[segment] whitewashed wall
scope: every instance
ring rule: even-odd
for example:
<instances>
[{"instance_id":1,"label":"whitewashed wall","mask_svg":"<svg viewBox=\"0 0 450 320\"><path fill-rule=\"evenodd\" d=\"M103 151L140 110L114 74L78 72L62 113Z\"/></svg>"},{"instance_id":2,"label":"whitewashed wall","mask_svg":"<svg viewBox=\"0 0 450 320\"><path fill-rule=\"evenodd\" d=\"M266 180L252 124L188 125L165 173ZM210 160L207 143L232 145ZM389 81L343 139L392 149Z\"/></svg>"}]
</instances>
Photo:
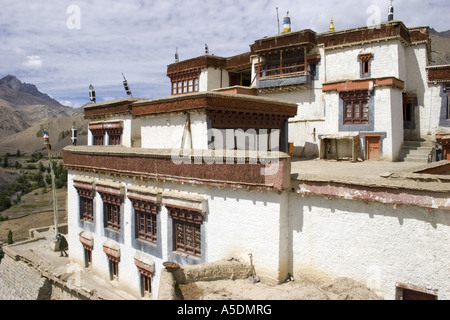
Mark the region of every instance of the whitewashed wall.
<instances>
[{"instance_id":1,"label":"whitewashed wall","mask_svg":"<svg viewBox=\"0 0 450 320\"><path fill-rule=\"evenodd\" d=\"M150 182L139 181L139 186L157 187L164 191L175 191L202 196L207 200L206 213L202 228L202 257L197 262L210 262L226 258L245 256L248 260L248 254L251 253L257 274L264 281L277 283L286 279L288 270L287 252L279 249L287 246L287 193L279 194L275 192L253 192L242 190L219 189L167 183L155 185ZM68 195L69 255L72 261L84 266L84 252L79 237L80 232L85 231L90 232L94 238L94 249L92 253L92 272L110 282L108 260L103 250L103 243L109 239L104 233L103 218L103 201L97 192L94 202L94 224L87 222L80 224L79 213L79 198L76 190L73 186L73 178L76 173L69 170L68 179ZM126 197L122 208L121 235L118 242L120 247L119 278L110 283L124 289L140 298L140 276L134 261L134 257L138 251L132 245L134 234L134 216L131 201ZM159 213L158 231L160 256L149 255L155 263L155 272L152 278L152 294L156 297L158 293L159 281L163 262L171 259L173 252L170 236L171 228L171 219L163 204ZM137 183L131 179L124 179L121 183L125 189ZM88 174L88 177L95 180L100 179L113 180L104 175Z\"/></svg>"},{"instance_id":2,"label":"whitewashed wall","mask_svg":"<svg viewBox=\"0 0 450 320\"><path fill-rule=\"evenodd\" d=\"M305 275L321 277L350 277L365 284L386 299L395 299L395 290L397 283L408 284L431 290L438 290L439 299L445 300L450 298L449 274L450 270L450 217L447 210L435 210L428 212L422 208L407 206L399 206L396 210L390 205L375 203L365 204L361 201L336 199L328 200L322 197L311 196L304 198L298 195L291 194L289 201L289 220L293 254L292 260L294 277Z\"/></svg>"},{"instance_id":3,"label":"whitewashed wall","mask_svg":"<svg viewBox=\"0 0 450 320\"><path fill-rule=\"evenodd\" d=\"M391 77L400 78L403 71L403 66L400 57L403 51L402 44L397 40L391 40L378 43L373 43L335 49L329 49L325 51L325 56L326 82L361 79L361 62L358 55L362 53L372 53L373 57L370 61L370 78Z\"/></svg>"},{"instance_id":4,"label":"whitewashed wall","mask_svg":"<svg viewBox=\"0 0 450 320\"><path fill-rule=\"evenodd\" d=\"M199 78L199 92L209 91L215 89L229 86L229 73L225 70L213 68L205 68L201 70Z\"/></svg>"},{"instance_id":5,"label":"whitewashed wall","mask_svg":"<svg viewBox=\"0 0 450 320\"><path fill-rule=\"evenodd\" d=\"M181 146L187 115L179 113L181 114L175 114L156 116L141 118L141 124L142 148L165 148L169 149L176 148L181 148ZM190 113L190 119L191 123L190 127L192 136L192 141L194 149L207 149L207 129L206 114L202 113ZM184 148L190 148L190 135L186 137Z\"/></svg>"}]
</instances>

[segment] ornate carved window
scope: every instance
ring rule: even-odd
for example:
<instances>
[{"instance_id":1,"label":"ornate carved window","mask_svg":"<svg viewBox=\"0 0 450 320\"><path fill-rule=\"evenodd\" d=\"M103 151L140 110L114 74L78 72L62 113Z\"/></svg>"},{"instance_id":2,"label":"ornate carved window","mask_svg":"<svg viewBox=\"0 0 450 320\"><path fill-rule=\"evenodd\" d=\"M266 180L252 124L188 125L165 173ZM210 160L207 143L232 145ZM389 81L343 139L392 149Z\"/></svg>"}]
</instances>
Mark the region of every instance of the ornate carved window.
<instances>
[{"instance_id":1,"label":"ornate carved window","mask_svg":"<svg viewBox=\"0 0 450 320\"><path fill-rule=\"evenodd\" d=\"M101 186L97 186L97 190L100 194L102 198L103 202L104 216L104 227L114 229L112 230L120 231L121 225L120 217L121 209L121 205L123 201L123 197L124 196L120 195L120 190L111 188L106 188Z\"/></svg>"},{"instance_id":2,"label":"ornate carved window","mask_svg":"<svg viewBox=\"0 0 450 320\"><path fill-rule=\"evenodd\" d=\"M198 256L201 256L201 227L203 220L203 216L200 212L189 209L172 206L166 206L170 215L173 220L173 234L174 250Z\"/></svg>"},{"instance_id":3,"label":"ornate carved window","mask_svg":"<svg viewBox=\"0 0 450 320\"><path fill-rule=\"evenodd\" d=\"M136 237L140 239L156 242L157 240L157 222L158 204L152 202L134 199L130 198L131 201L135 210L136 228Z\"/></svg>"},{"instance_id":4,"label":"ornate carved window","mask_svg":"<svg viewBox=\"0 0 450 320\"><path fill-rule=\"evenodd\" d=\"M370 95L367 90L359 90L357 91L340 92L340 97L343 101L343 121L344 125L359 124L369 124L369 101Z\"/></svg>"},{"instance_id":5,"label":"ornate carved window","mask_svg":"<svg viewBox=\"0 0 450 320\"><path fill-rule=\"evenodd\" d=\"M92 185L84 183L74 182L74 186L79 194L79 209L80 219L89 221L93 222L94 220L93 206L94 192Z\"/></svg>"}]
</instances>

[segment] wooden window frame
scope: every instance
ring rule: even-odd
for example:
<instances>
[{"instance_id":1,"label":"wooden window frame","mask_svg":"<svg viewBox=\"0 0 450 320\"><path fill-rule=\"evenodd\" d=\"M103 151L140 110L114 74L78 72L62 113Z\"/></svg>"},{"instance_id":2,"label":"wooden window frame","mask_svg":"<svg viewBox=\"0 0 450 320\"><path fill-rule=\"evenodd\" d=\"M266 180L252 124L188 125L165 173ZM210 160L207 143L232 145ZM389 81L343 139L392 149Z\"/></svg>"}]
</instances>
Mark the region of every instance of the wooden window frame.
<instances>
[{"instance_id":1,"label":"wooden window frame","mask_svg":"<svg viewBox=\"0 0 450 320\"><path fill-rule=\"evenodd\" d=\"M199 78L197 75L196 77L186 78L176 79L172 80L172 95L177 95L191 93L198 92L199 90Z\"/></svg>"},{"instance_id":2,"label":"wooden window frame","mask_svg":"<svg viewBox=\"0 0 450 320\"><path fill-rule=\"evenodd\" d=\"M341 92L340 97L343 102L343 125L363 125L369 123L370 114L369 99L369 94L367 90L359 90L357 91ZM350 114L349 116L348 108L350 108Z\"/></svg>"},{"instance_id":3,"label":"wooden window frame","mask_svg":"<svg viewBox=\"0 0 450 320\"><path fill-rule=\"evenodd\" d=\"M110 228L117 231L120 231L120 213L121 209L119 205L105 202L104 205L105 223L105 227Z\"/></svg>"},{"instance_id":4,"label":"wooden window frame","mask_svg":"<svg viewBox=\"0 0 450 320\"><path fill-rule=\"evenodd\" d=\"M173 250L179 252L193 255L199 257L201 256L201 227L203 220L203 216L201 212L192 209L173 206L166 206L173 221ZM191 235L191 241L189 241L189 232ZM181 231L182 235L180 235L178 231Z\"/></svg>"},{"instance_id":5,"label":"wooden window frame","mask_svg":"<svg viewBox=\"0 0 450 320\"><path fill-rule=\"evenodd\" d=\"M157 216L159 209L158 203L152 203L154 202L132 199L130 199L134 208L135 212L136 231L135 236L136 238L156 243L158 234L157 227Z\"/></svg>"},{"instance_id":6,"label":"wooden window frame","mask_svg":"<svg viewBox=\"0 0 450 320\"><path fill-rule=\"evenodd\" d=\"M109 255L107 255L109 262L109 266L110 276L111 280L117 279L119 276L119 265L118 267L119 262L118 259L116 259Z\"/></svg>"},{"instance_id":7,"label":"wooden window frame","mask_svg":"<svg viewBox=\"0 0 450 320\"><path fill-rule=\"evenodd\" d=\"M85 268L91 268L92 264L92 248L86 247L88 246L83 246L84 252L84 253Z\"/></svg>"},{"instance_id":8,"label":"wooden window frame","mask_svg":"<svg viewBox=\"0 0 450 320\"><path fill-rule=\"evenodd\" d=\"M95 135L95 134L93 135L94 141L94 145L98 146L100 145L104 145L104 135L98 135L100 134Z\"/></svg>"},{"instance_id":9,"label":"wooden window frame","mask_svg":"<svg viewBox=\"0 0 450 320\"><path fill-rule=\"evenodd\" d=\"M79 214L80 220L84 220L92 222L94 221L94 206L93 202L94 198L94 191L91 185L78 184L75 181L74 185L77 191L79 198Z\"/></svg>"},{"instance_id":10,"label":"wooden window frame","mask_svg":"<svg viewBox=\"0 0 450 320\"><path fill-rule=\"evenodd\" d=\"M298 75L302 75L307 73L307 56L306 47L304 47L303 50L297 49L294 51L285 51L281 50L277 53L271 57L279 55L279 59L267 58L266 57L267 61L258 63L257 66L258 78L261 79L274 78L286 76Z\"/></svg>"},{"instance_id":11,"label":"wooden window frame","mask_svg":"<svg viewBox=\"0 0 450 320\"><path fill-rule=\"evenodd\" d=\"M104 227L120 232L121 228L121 207L123 199L122 197L117 195L105 193L100 193L102 198L103 202Z\"/></svg>"},{"instance_id":12,"label":"wooden window frame","mask_svg":"<svg viewBox=\"0 0 450 320\"><path fill-rule=\"evenodd\" d=\"M93 205L93 198L82 196L80 195L79 200L80 198L80 219L81 219L92 222L94 221L94 215L93 210L94 212Z\"/></svg>"},{"instance_id":13,"label":"wooden window frame","mask_svg":"<svg viewBox=\"0 0 450 320\"><path fill-rule=\"evenodd\" d=\"M139 273L140 273L141 293L143 297L150 297L152 294L152 287L151 283L152 279L152 273L144 269L138 267Z\"/></svg>"},{"instance_id":14,"label":"wooden window frame","mask_svg":"<svg viewBox=\"0 0 450 320\"><path fill-rule=\"evenodd\" d=\"M109 135L109 145L121 145L121 135L117 135L116 134L112 135Z\"/></svg>"},{"instance_id":15,"label":"wooden window frame","mask_svg":"<svg viewBox=\"0 0 450 320\"><path fill-rule=\"evenodd\" d=\"M450 120L450 90L448 93L447 91L446 100L446 119L449 120Z\"/></svg>"},{"instance_id":16,"label":"wooden window frame","mask_svg":"<svg viewBox=\"0 0 450 320\"><path fill-rule=\"evenodd\" d=\"M369 75L370 73L370 64L372 57L373 59L373 54L371 53L362 53L364 54L359 54L359 58L361 61L361 74L364 75Z\"/></svg>"}]
</instances>

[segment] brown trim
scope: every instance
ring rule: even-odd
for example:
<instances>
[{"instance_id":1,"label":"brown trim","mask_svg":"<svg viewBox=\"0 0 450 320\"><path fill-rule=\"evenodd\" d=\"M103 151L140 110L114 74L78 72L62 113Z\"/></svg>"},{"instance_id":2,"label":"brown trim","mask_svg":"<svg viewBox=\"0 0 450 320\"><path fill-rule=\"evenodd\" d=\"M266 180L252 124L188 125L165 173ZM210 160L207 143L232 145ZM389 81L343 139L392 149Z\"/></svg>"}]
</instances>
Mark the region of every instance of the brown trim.
<instances>
[{"instance_id":1,"label":"brown trim","mask_svg":"<svg viewBox=\"0 0 450 320\"><path fill-rule=\"evenodd\" d=\"M301 47L307 45L311 46L311 47L317 43L316 38L316 33L311 30L308 29L294 32L284 34L280 34L273 37L260 39L255 41L253 45L250 46L251 52L253 54L265 54L277 51L281 49Z\"/></svg>"},{"instance_id":2,"label":"brown trim","mask_svg":"<svg viewBox=\"0 0 450 320\"><path fill-rule=\"evenodd\" d=\"M444 66L429 67L425 70L427 70L427 78L429 82L435 82L433 81L440 82L450 82L450 65L442 65Z\"/></svg>"},{"instance_id":3,"label":"brown trim","mask_svg":"<svg viewBox=\"0 0 450 320\"><path fill-rule=\"evenodd\" d=\"M271 114L279 114L283 115L287 118L295 116L297 112L297 104L291 103L273 101L269 101L260 98L247 95L236 95L224 93L196 93L198 94L180 95L161 99L149 100L144 102L140 102L132 105L132 116L139 116L171 112L182 112L190 110L207 110L218 109L226 111L251 112Z\"/></svg>"},{"instance_id":4,"label":"brown trim","mask_svg":"<svg viewBox=\"0 0 450 320\"><path fill-rule=\"evenodd\" d=\"M134 258L135 264L138 269L140 273L148 277L152 277L153 273L153 267L143 262L138 259Z\"/></svg>"},{"instance_id":5,"label":"brown trim","mask_svg":"<svg viewBox=\"0 0 450 320\"><path fill-rule=\"evenodd\" d=\"M351 80L338 82L328 83L324 83L322 86L322 92L334 91L341 92L346 91L365 90L369 90L372 82L373 87L379 87L388 86L404 90L404 81L398 79L394 77L389 77L387 78L366 79L358 80Z\"/></svg>"},{"instance_id":6,"label":"brown trim","mask_svg":"<svg viewBox=\"0 0 450 320\"><path fill-rule=\"evenodd\" d=\"M120 175L159 181L170 181L215 186L268 190L283 190L290 187L290 181L289 177L290 165L288 157L275 158L271 161L277 161L278 171L271 175L263 175L261 171L271 166L268 164L264 164L259 161L251 164L248 159L241 163L237 161L241 158L235 157L232 163L227 163L227 159L221 155L207 163L204 160L197 164L193 155L186 159L189 163L182 162L177 164L169 155L156 155L148 156L140 154L127 154L120 152L113 152L115 147L103 147L111 151L104 154L95 151L95 146L82 148L91 152L82 152L68 151L72 148L79 149L80 147L67 147L63 152L63 160L65 168L73 170ZM269 161L264 158L259 160ZM114 193L119 194L119 189Z\"/></svg>"},{"instance_id":7,"label":"brown trim","mask_svg":"<svg viewBox=\"0 0 450 320\"><path fill-rule=\"evenodd\" d=\"M103 246L103 250L106 255L107 255L108 259L114 262L118 263L120 259L120 255L119 250L117 250L110 248L106 246Z\"/></svg>"},{"instance_id":8,"label":"brown trim","mask_svg":"<svg viewBox=\"0 0 450 320\"><path fill-rule=\"evenodd\" d=\"M226 58L221 57L217 56L208 55L205 55L182 61L168 65L167 70L167 76L170 76L172 74L195 68L201 69L202 68L210 68L208 67L217 68L221 68L225 69L226 65Z\"/></svg>"},{"instance_id":9,"label":"brown trim","mask_svg":"<svg viewBox=\"0 0 450 320\"><path fill-rule=\"evenodd\" d=\"M375 28L369 27L364 27L324 33L317 35L317 44L322 44L326 47L331 47L354 44L357 43L364 43L384 39L399 39L399 40L409 44L420 42L428 42L429 38L428 27L408 29L401 21L395 21L393 22L384 23Z\"/></svg>"}]
</instances>

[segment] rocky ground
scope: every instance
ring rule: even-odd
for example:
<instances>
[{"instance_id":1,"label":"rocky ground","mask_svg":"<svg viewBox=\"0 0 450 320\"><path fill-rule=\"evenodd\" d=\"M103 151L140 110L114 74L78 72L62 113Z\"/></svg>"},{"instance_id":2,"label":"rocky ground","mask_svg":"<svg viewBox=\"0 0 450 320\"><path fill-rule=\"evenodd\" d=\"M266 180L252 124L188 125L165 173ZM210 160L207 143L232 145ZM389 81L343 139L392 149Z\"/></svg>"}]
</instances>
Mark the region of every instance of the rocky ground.
<instances>
[{"instance_id":1,"label":"rocky ground","mask_svg":"<svg viewBox=\"0 0 450 320\"><path fill-rule=\"evenodd\" d=\"M254 284L248 279L208 281L202 281L179 286L180 299L189 300L383 300L378 296L366 287L349 278L339 278L329 282L320 283L303 280L288 281L279 285L273 286L259 282Z\"/></svg>"}]
</instances>

